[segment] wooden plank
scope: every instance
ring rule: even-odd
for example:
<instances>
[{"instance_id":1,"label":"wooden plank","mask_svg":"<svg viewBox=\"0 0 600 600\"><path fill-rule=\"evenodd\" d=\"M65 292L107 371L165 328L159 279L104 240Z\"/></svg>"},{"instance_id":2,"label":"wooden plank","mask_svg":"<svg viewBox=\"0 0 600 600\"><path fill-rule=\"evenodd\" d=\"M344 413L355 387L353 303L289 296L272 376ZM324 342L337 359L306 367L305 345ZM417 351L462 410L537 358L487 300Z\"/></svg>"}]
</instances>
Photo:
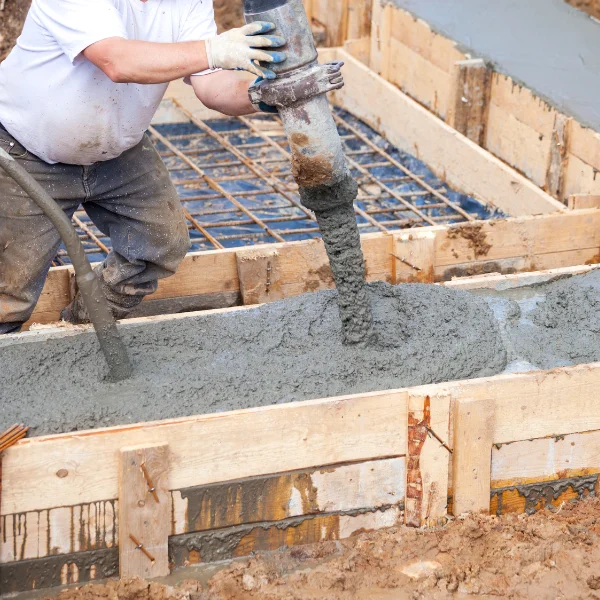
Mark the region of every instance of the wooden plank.
<instances>
[{"instance_id":1,"label":"wooden plank","mask_svg":"<svg viewBox=\"0 0 600 600\"><path fill-rule=\"evenodd\" d=\"M345 61L345 86L333 94L334 102L342 106L369 124L384 132L391 143L425 161L432 170L454 188L496 206L511 216L548 213L563 209L563 205L541 190L530 181L438 119L425 109L343 50L338 50L338 58Z\"/></svg>"},{"instance_id":2,"label":"wooden plank","mask_svg":"<svg viewBox=\"0 0 600 600\"><path fill-rule=\"evenodd\" d=\"M494 422L494 401L488 398L477 400L462 398L454 403L454 429L452 483L453 514L457 516L464 513L473 512L488 512L490 507L490 477L492 460L491 456Z\"/></svg>"},{"instance_id":3,"label":"wooden plank","mask_svg":"<svg viewBox=\"0 0 600 600\"><path fill-rule=\"evenodd\" d=\"M366 39L370 37L371 33L372 3L368 0L348 0L347 7L348 14L347 19L347 27L345 39L341 40L340 45L347 40L357 40L362 38Z\"/></svg>"},{"instance_id":4,"label":"wooden plank","mask_svg":"<svg viewBox=\"0 0 600 600\"><path fill-rule=\"evenodd\" d=\"M212 485L172 491L173 511L175 515L171 535L218 529L246 524L279 521L289 518L327 513L377 509L404 501L405 457L398 457L336 466L324 466L318 469L279 474Z\"/></svg>"},{"instance_id":5,"label":"wooden plank","mask_svg":"<svg viewBox=\"0 0 600 600\"><path fill-rule=\"evenodd\" d=\"M480 222L451 226L439 231L436 236L435 254L437 267L475 261L488 261L513 257L528 257L534 266L539 256L548 253L555 253L587 248L596 248L600 246L600 217L595 210L581 211L548 215L543 218L525 216L517 219Z\"/></svg>"},{"instance_id":6,"label":"wooden plank","mask_svg":"<svg viewBox=\"0 0 600 600\"><path fill-rule=\"evenodd\" d=\"M600 431L588 432L528 440L506 445L496 445L492 451L491 488L499 488L551 481L600 473Z\"/></svg>"},{"instance_id":7,"label":"wooden plank","mask_svg":"<svg viewBox=\"0 0 600 600\"><path fill-rule=\"evenodd\" d=\"M452 127L480 146L484 144L488 114L490 93L490 68L483 59L468 59L456 62L452 70L450 90L446 118L446 122Z\"/></svg>"},{"instance_id":8,"label":"wooden plank","mask_svg":"<svg viewBox=\"0 0 600 600\"><path fill-rule=\"evenodd\" d=\"M545 138L549 138L552 133L557 112L554 108L522 84L514 81L510 76L501 73L493 72L491 86L491 101L506 114L510 115L516 120L530 128Z\"/></svg>"},{"instance_id":9,"label":"wooden plank","mask_svg":"<svg viewBox=\"0 0 600 600\"><path fill-rule=\"evenodd\" d=\"M600 133L573 120L571 125L569 151L571 155L576 157L587 164L593 169L600 172Z\"/></svg>"},{"instance_id":10,"label":"wooden plank","mask_svg":"<svg viewBox=\"0 0 600 600\"><path fill-rule=\"evenodd\" d=\"M389 67L386 78L390 82L399 87L410 96L425 106L436 115L444 118L447 113L447 106L452 80L448 73L425 59L421 55L392 37L389 43Z\"/></svg>"},{"instance_id":11,"label":"wooden plank","mask_svg":"<svg viewBox=\"0 0 600 600\"><path fill-rule=\"evenodd\" d=\"M312 0L312 21L316 21L324 26L326 33L325 45L330 46L341 46L347 38L346 35L348 19L348 0Z\"/></svg>"},{"instance_id":12,"label":"wooden plank","mask_svg":"<svg viewBox=\"0 0 600 600\"><path fill-rule=\"evenodd\" d=\"M18 513L114 498L118 497L117 472L118 449L126 445L169 443L172 468L169 474L169 490L324 465L365 460L388 456L400 456L406 454L406 392L390 392L280 405L104 429L28 439L5 451L3 468L4 490L0 514Z\"/></svg>"},{"instance_id":13,"label":"wooden plank","mask_svg":"<svg viewBox=\"0 0 600 600\"><path fill-rule=\"evenodd\" d=\"M417 230L406 233L394 234L394 283L404 282L413 283L434 283L435 245L436 231Z\"/></svg>"},{"instance_id":14,"label":"wooden plank","mask_svg":"<svg viewBox=\"0 0 600 600\"><path fill-rule=\"evenodd\" d=\"M411 388L410 393L428 395L432 397L432 407L441 398L450 395L454 400L462 398L481 399L493 399L495 416L493 434L493 444L501 444L537 438L575 433L600 429L600 404L598 400L598 387L600 380L600 362L545 371L499 375L494 377L447 383Z\"/></svg>"},{"instance_id":15,"label":"wooden plank","mask_svg":"<svg viewBox=\"0 0 600 600\"><path fill-rule=\"evenodd\" d=\"M442 283L443 286L458 289L468 290L477 289L490 289L500 291L517 288L524 286L537 285L568 276L584 274L596 268L594 265L580 265L582 266L568 267L548 270L531 273L518 273L506 275L495 274L483 275L467 278L459 279Z\"/></svg>"},{"instance_id":16,"label":"wooden plank","mask_svg":"<svg viewBox=\"0 0 600 600\"><path fill-rule=\"evenodd\" d=\"M435 233L435 277L437 281L493 270L504 271L532 270L598 262L600 247L600 214L594 210L583 210L577 212L474 223L462 227L450 226L427 227L419 230L418 236ZM333 288L334 282L322 240L305 241L261 246L261 253L278 253L279 275L282 297L288 297L312 291ZM236 263L237 249L191 254L183 262L180 275L173 276L170 291L176 301L182 304L192 291L203 290L205 294L225 294L228 303L239 289L239 279L236 266L234 274L229 272ZM376 233L361 236L361 240L366 263L367 281L399 281L394 272L394 236ZM57 301L51 313L45 313L45 318L37 318L38 323L54 322L62 306L62 301ZM57 294L52 287L57 280L50 279L47 284L48 294L58 297L62 283L59 277ZM59 268L58 273L64 275L66 270ZM503 263L507 259L515 260Z\"/></svg>"},{"instance_id":17,"label":"wooden plank","mask_svg":"<svg viewBox=\"0 0 600 600\"><path fill-rule=\"evenodd\" d=\"M600 177L597 169L573 154L569 154L566 169L563 194L567 197L574 194L585 194L600 195Z\"/></svg>"},{"instance_id":18,"label":"wooden plank","mask_svg":"<svg viewBox=\"0 0 600 600\"><path fill-rule=\"evenodd\" d=\"M167 443L122 448L119 453L119 475L118 480L119 496L119 571L122 578L136 576L142 578L159 577L169 575L168 540L170 525L170 506L168 489L169 467L169 448Z\"/></svg>"},{"instance_id":19,"label":"wooden plank","mask_svg":"<svg viewBox=\"0 0 600 600\"><path fill-rule=\"evenodd\" d=\"M458 49L455 42L433 31L428 23L397 7L393 7L391 14L391 36L405 46L448 74L450 74L455 61L463 60L468 57Z\"/></svg>"},{"instance_id":20,"label":"wooden plank","mask_svg":"<svg viewBox=\"0 0 600 600\"><path fill-rule=\"evenodd\" d=\"M390 39L392 6L389 3L383 6L380 0L372 0L372 16L370 57L369 68L379 75L383 75L384 64L389 54L389 43Z\"/></svg>"},{"instance_id":21,"label":"wooden plank","mask_svg":"<svg viewBox=\"0 0 600 600\"><path fill-rule=\"evenodd\" d=\"M236 258L243 305L259 304L284 298L281 282L281 270L278 250L274 249L249 248L236 252Z\"/></svg>"},{"instance_id":22,"label":"wooden plank","mask_svg":"<svg viewBox=\"0 0 600 600\"><path fill-rule=\"evenodd\" d=\"M427 526L434 526L442 522L447 513L447 497L450 454L447 445L449 437L450 403L449 396L438 397L432 404L430 396L410 392L407 405L408 417L408 437L406 475L405 524L416 527Z\"/></svg>"},{"instance_id":23,"label":"wooden plank","mask_svg":"<svg viewBox=\"0 0 600 600\"><path fill-rule=\"evenodd\" d=\"M595 208L600 208L600 195L582 194L569 195L567 204L569 209L574 210L588 209Z\"/></svg>"},{"instance_id":24,"label":"wooden plank","mask_svg":"<svg viewBox=\"0 0 600 600\"><path fill-rule=\"evenodd\" d=\"M538 186L543 186L546 182L547 167L550 154L551 135L544 136L528 124L522 122L504 108L500 106L492 99L489 104L486 132L483 146L490 152L521 172Z\"/></svg>"},{"instance_id":25,"label":"wooden plank","mask_svg":"<svg viewBox=\"0 0 600 600\"><path fill-rule=\"evenodd\" d=\"M170 536L254 523L278 521L289 518L327 513L382 509L387 506L404 503L405 457L396 457L336 466L323 466L319 468L175 490L169 493ZM118 499L102 502L8 515L0 517L0 564L42 558L49 556L104 550L116 547L118 539Z\"/></svg>"},{"instance_id":26,"label":"wooden plank","mask_svg":"<svg viewBox=\"0 0 600 600\"><path fill-rule=\"evenodd\" d=\"M549 160L546 179L546 191L553 196L560 199L563 197L563 191L566 169L566 164L568 159L569 137L570 125L573 119L558 112L556 116L551 139L550 152Z\"/></svg>"}]
</instances>

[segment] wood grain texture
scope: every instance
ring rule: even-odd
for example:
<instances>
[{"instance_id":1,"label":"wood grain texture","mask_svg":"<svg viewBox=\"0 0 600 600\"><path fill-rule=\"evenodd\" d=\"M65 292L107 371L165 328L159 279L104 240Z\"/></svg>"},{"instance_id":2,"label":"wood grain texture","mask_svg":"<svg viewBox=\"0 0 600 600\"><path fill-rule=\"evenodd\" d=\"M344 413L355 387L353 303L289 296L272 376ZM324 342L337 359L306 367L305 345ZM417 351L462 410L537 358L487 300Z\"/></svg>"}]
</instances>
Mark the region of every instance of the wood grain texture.
<instances>
[{"instance_id":1,"label":"wood grain texture","mask_svg":"<svg viewBox=\"0 0 600 600\"><path fill-rule=\"evenodd\" d=\"M169 471L169 450L168 443L122 448L119 453L119 476L118 480L119 494L119 569L121 578L137 576L141 578L161 577L169 574L168 539L170 528L170 500L168 487ZM143 546L138 548L136 540Z\"/></svg>"},{"instance_id":2,"label":"wood grain texture","mask_svg":"<svg viewBox=\"0 0 600 600\"><path fill-rule=\"evenodd\" d=\"M434 283L435 251L435 241L438 231L434 230L418 230L407 233L394 234L394 283L400 283L404 282L411 283Z\"/></svg>"},{"instance_id":3,"label":"wood grain texture","mask_svg":"<svg viewBox=\"0 0 600 600\"><path fill-rule=\"evenodd\" d=\"M600 195L580 194L569 195L567 204L569 209L574 210L588 209L595 208L600 208Z\"/></svg>"},{"instance_id":4,"label":"wood grain texture","mask_svg":"<svg viewBox=\"0 0 600 600\"><path fill-rule=\"evenodd\" d=\"M449 438L450 406L449 396L441 396L432 401L430 396L410 393L407 406L408 414L408 436L406 478L405 523L412 527L434 526L442 522L447 513L447 497L450 453L446 446Z\"/></svg>"},{"instance_id":5,"label":"wood grain texture","mask_svg":"<svg viewBox=\"0 0 600 600\"><path fill-rule=\"evenodd\" d=\"M473 401L467 397L454 402L454 429L452 483L453 512L455 516L470 512L488 512L490 505L490 482L494 419L494 400L486 398Z\"/></svg>"},{"instance_id":6,"label":"wood grain texture","mask_svg":"<svg viewBox=\"0 0 600 600\"><path fill-rule=\"evenodd\" d=\"M405 493L405 457L395 457L336 466L324 465L317 469L275 474L209 485L184 488L169 492L169 508L170 536L196 532L326 513L377 510L390 505L403 505ZM118 500L113 500L25 513L0 516L0 564L98 550L112 549L118 545Z\"/></svg>"},{"instance_id":7,"label":"wood grain texture","mask_svg":"<svg viewBox=\"0 0 600 600\"><path fill-rule=\"evenodd\" d=\"M490 93L490 70L484 59L467 59L455 63L452 70L446 122L452 127L480 146L484 144L488 116Z\"/></svg>"},{"instance_id":8,"label":"wood grain texture","mask_svg":"<svg viewBox=\"0 0 600 600\"><path fill-rule=\"evenodd\" d=\"M570 126L573 119L562 114L558 113L556 116L551 138L550 153L545 188L548 193L557 198L563 198L563 190L566 172L569 150Z\"/></svg>"},{"instance_id":9,"label":"wood grain texture","mask_svg":"<svg viewBox=\"0 0 600 600\"><path fill-rule=\"evenodd\" d=\"M260 248L255 249L251 248L236 252L236 259L243 305L259 304L284 298L281 282L281 270L278 250L274 249L264 250Z\"/></svg>"},{"instance_id":10,"label":"wood grain texture","mask_svg":"<svg viewBox=\"0 0 600 600\"><path fill-rule=\"evenodd\" d=\"M325 400L286 404L119 427L28 439L9 449L4 456L3 472L4 484L1 513L10 514L97 501L118 497L118 450L124 446L169 443L171 462L168 485L171 490L281 472L389 456L400 456L406 454L406 393L400 392L364 394ZM63 478L56 475L60 470L68 472Z\"/></svg>"}]
</instances>

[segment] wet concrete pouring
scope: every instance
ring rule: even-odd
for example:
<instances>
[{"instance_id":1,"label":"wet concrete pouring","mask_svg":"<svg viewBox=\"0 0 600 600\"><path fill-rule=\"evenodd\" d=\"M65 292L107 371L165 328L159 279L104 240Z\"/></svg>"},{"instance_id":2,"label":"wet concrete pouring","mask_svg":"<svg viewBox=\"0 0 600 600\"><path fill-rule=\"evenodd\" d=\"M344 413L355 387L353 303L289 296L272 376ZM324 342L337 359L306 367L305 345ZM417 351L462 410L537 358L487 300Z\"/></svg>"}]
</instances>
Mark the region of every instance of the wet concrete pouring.
<instances>
[{"instance_id":1,"label":"wet concrete pouring","mask_svg":"<svg viewBox=\"0 0 600 600\"><path fill-rule=\"evenodd\" d=\"M41 341L0 339L0 430L18 421L31 425L33 435L55 433L214 412L493 375L503 372L555 367L600 360L600 270L534 287L504 292L480 291L471 293L432 285L391 285L380 282L367 286L373 309L375 337L369 345L344 345L335 290L314 293L239 311L121 327L135 367L134 377L118 384L106 381L106 367L93 331Z\"/></svg>"}]
</instances>

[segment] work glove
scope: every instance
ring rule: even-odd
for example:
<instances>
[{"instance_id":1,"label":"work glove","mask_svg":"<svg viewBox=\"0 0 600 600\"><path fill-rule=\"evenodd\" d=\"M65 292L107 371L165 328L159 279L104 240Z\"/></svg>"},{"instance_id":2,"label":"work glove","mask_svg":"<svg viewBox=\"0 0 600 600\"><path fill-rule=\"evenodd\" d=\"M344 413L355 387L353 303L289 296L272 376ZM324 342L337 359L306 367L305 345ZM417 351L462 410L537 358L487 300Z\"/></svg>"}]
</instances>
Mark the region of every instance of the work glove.
<instances>
[{"instance_id":1,"label":"work glove","mask_svg":"<svg viewBox=\"0 0 600 600\"><path fill-rule=\"evenodd\" d=\"M229 70L245 70L265 79L275 79L276 75L272 70L259 65L258 61L270 63L282 63L286 58L286 53L278 51L267 51L262 48L274 48L284 46L286 42L283 37L271 35L259 35L275 30L275 24L267 22L258 21L239 28L233 29L215 37L205 41L208 61L211 69L219 68Z\"/></svg>"}]
</instances>

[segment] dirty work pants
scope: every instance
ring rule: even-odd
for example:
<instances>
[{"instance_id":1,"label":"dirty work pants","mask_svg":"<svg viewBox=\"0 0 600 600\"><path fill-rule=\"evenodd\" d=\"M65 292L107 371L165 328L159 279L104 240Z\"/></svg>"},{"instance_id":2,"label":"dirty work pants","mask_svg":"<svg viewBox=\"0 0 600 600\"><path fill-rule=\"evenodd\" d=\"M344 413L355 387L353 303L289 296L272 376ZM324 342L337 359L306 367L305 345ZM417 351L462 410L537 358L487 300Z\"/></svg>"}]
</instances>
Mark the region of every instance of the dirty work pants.
<instances>
[{"instance_id":1,"label":"dirty work pants","mask_svg":"<svg viewBox=\"0 0 600 600\"><path fill-rule=\"evenodd\" d=\"M115 159L86 166L46 163L28 152L0 124L0 146L14 157L45 188L70 218L80 204L98 229L111 239L113 249L103 264L101 275L114 297L123 299L123 305L128 310L157 288L157 280L172 275L190 247L187 225L177 194L164 164L147 136L136 146ZM0 334L17 331L31 315L42 290L49 269L60 244L59 234L39 208L15 182L0 168ZM113 306L113 312L118 312L118 307Z\"/></svg>"}]
</instances>

